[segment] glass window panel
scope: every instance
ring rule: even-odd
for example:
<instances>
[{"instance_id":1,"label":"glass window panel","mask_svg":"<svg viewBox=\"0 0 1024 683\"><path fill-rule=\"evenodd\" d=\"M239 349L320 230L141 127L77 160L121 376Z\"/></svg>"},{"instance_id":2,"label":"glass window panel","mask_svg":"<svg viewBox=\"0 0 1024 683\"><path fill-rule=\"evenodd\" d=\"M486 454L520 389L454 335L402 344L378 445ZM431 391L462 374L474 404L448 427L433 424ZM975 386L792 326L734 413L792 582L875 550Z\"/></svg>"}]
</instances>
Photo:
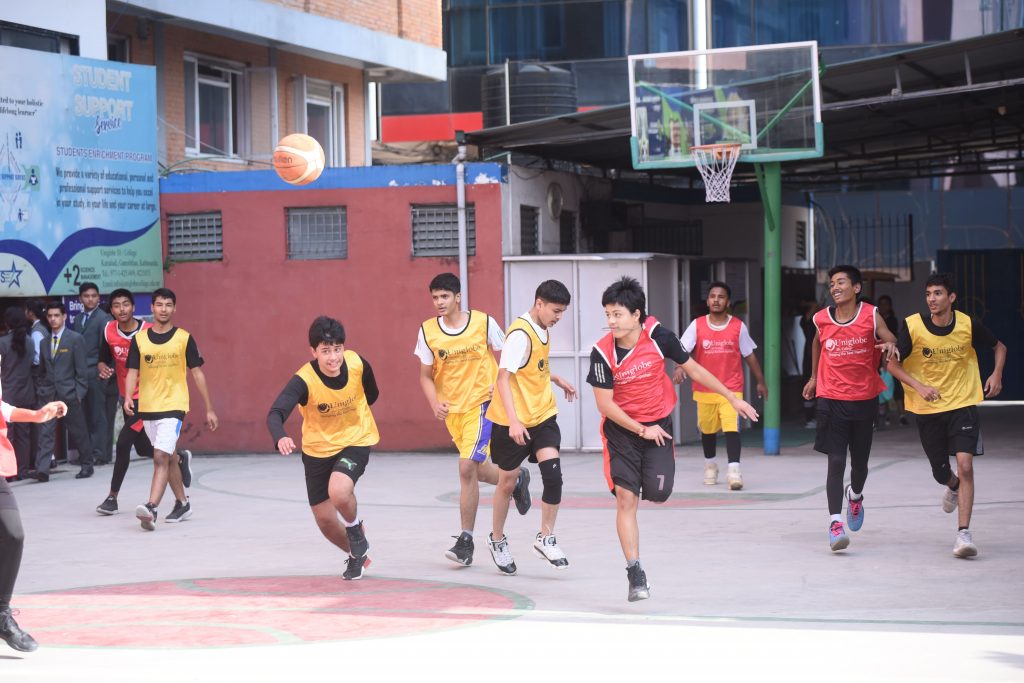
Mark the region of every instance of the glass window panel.
<instances>
[{"instance_id":1,"label":"glass window panel","mask_svg":"<svg viewBox=\"0 0 1024 683\"><path fill-rule=\"evenodd\" d=\"M184 64L185 104L185 131L186 139L185 143L186 149L192 150L196 150L198 146L196 142L196 63L187 59Z\"/></svg>"},{"instance_id":2,"label":"glass window panel","mask_svg":"<svg viewBox=\"0 0 1024 683\"><path fill-rule=\"evenodd\" d=\"M307 117L307 134L317 140L325 150L329 158L332 147L331 133L330 131L331 123L331 108L329 104L316 102L307 101L306 107Z\"/></svg>"},{"instance_id":3,"label":"glass window panel","mask_svg":"<svg viewBox=\"0 0 1024 683\"><path fill-rule=\"evenodd\" d=\"M200 153L205 154L225 155L231 153L229 146L229 122L230 110L229 89L222 86L200 82L198 87L199 105L199 131Z\"/></svg>"},{"instance_id":4,"label":"glass window panel","mask_svg":"<svg viewBox=\"0 0 1024 683\"><path fill-rule=\"evenodd\" d=\"M444 21L445 47L449 57L449 66L458 66L481 65L487 63L487 48L486 9L466 9L464 10L452 10L446 13Z\"/></svg>"}]
</instances>

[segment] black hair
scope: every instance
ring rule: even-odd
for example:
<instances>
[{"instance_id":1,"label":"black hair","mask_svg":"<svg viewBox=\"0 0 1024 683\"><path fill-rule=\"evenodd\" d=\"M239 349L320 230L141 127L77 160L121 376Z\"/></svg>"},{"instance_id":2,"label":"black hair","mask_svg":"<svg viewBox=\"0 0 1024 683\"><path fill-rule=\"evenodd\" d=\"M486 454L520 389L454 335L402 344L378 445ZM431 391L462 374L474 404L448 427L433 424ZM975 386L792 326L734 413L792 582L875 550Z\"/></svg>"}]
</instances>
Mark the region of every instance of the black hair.
<instances>
[{"instance_id":1,"label":"black hair","mask_svg":"<svg viewBox=\"0 0 1024 683\"><path fill-rule=\"evenodd\" d=\"M41 321L45 319L45 312L46 308L44 300L34 299L28 302L27 308L36 318L36 319Z\"/></svg>"},{"instance_id":2,"label":"black hair","mask_svg":"<svg viewBox=\"0 0 1024 683\"><path fill-rule=\"evenodd\" d=\"M731 300L731 289L725 282L719 281L714 281L709 284L708 289L708 294L709 296L712 289L717 288L721 288L726 292L727 298Z\"/></svg>"},{"instance_id":3,"label":"black hair","mask_svg":"<svg viewBox=\"0 0 1024 683\"><path fill-rule=\"evenodd\" d=\"M79 293L80 295L91 289L92 290L96 290L97 294L99 294L99 288L97 284L93 282L83 282L79 287Z\"/></svg>"},{"instance_id":4,"label":"black hair","mask_svg":"<svg viewBox=\"0 0 1024 683\"><path fill-rule=\"evenodd\" d=\"M326 316L319 316L314 320L309 329L308 335L310 347L315 349L322 343L329 344L344 344L346 339L345 330L341 322L333 318Z\"/></svg>"},{"instance_id":5,"label":"black hair","mask_svg":"<svg viewBox=\"0 0 1024 683\"><path fill-rule=\"evenodd\" d=\"M862 284L862 275L859 269L851 265L838 265L828 270L828 276L830 280L835 275L839 273L843 273L847 275L853 285Z\"/></svg>"},{"instance_id":6,"label":"black hair","mask_svg":"<svg viewBox=\"0 0 1024 683\"><path fill-rule=\"evenodd\" d=\"M951 295L957 293L956 282L953 274L948 272L934 273L927 278L925 285L926 289L933 286L940 286L944 287L947 293Z\"/></svg>"},{"instance_id":7,"label":"black hair","mask_svg":"<svg viewBox=\"0 0 1024 683\"><path fill-rule=\"evenodd\" d=\"M49 312L48 311L52 309L59 309L62 314L66 314L66 310L65 306L62 301L54 300L50 300L45 305L45 311Z\"/></svg>"},{"instance_id":8,"label":"black hair","mask_svg":"<svg viewBox=\"0 0 1024 683\"><path fill-rule=\"evenodd\" d=\"M537 287L535 294L535 299L540 299L545 302L550 303L569 306L571 301L571 295L565 285L559 281L555 280L546 280Z\"/></svg>"},{"instance_id":9,"label":"black hair","mask_svg":"<svg viewBox=\"0 0 1024 683\"><path fill-rule=\"evenodd\" d=\"M891 296L887 294L883 294L878 297L878 304L880 304L884 301L888 301L891 306L893 303Z\"/></svg>"},{"instance_id":10,"label":"black hair","mask_svg":"<svg viewBox=\"0 0 1024 683\"><path fill-rule=\"evenodd\" d=\"M168 299L172 301L172 304L176 304L176 296L174 292L168 288L163 287L156 289L152 294L152 298L154 302L158 297Z\"/></svg>"},{"instance_id":11,"label":"black hair","mask_svg":"<svg viewBox=\"0 0 1024 683\"><path fill-rule=\"evenodd\" d=\"M108 302L112 304L115 298L127 298L134 307L135 301L132 293L128 289L122 288L118 288L111 292L108 298Z\"/></svg>"},{"instance_id":12,"label":"black hair","mask_svg":"<svg viewBox=\"0 0 1024 683\"><path fill-rule=\"evenodd\" d=\"M5 311L3 319L4 325L12 335L11 346L15 353L19 358L24 356L29 326L29 322L25 314L24 308L18 305L8 307Z\"/></svg>"},{"instance_id":13,"label":"black hair","mask_svg":"<svg viewBox=\"0 0 1024 683\"><path fill-rule=\"evenodd\" d=\"M461 291L461 284L459 278L452 273L441 273L433 278L428 286L431 292L440 290L452 292L454 294L459 294Z\"/></svg>"},{"instance_id":14,"label":"black hair","mask_svg":"<svg viewBox=\"0 0 1024 683\"><path fill-rule=\"evenodd\" d=\"M629 276L623 276L612 284L603 292L601 302L602 306L615 305L620 305L624 307L630 312L639 311L640 315L639 321L642 325L646 318L646 296L640 284L636 279Z\"/></svg>"}]
</instances>

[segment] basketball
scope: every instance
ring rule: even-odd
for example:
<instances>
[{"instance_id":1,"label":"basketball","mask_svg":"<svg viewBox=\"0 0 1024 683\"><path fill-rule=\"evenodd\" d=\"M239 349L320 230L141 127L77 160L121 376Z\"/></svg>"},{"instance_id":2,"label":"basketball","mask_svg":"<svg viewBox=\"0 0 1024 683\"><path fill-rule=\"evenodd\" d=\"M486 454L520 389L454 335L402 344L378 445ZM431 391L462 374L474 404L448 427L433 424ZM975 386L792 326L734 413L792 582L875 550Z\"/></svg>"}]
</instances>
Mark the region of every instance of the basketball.
<instances>
[{"instance_id":1,"label":"basketball","mask_svg":"<svg viewBox=\"0 0 1024 683\"><path fill-rule=\"evenodd\" d=\"M323 171L325 164L325 156L321 145L313 138L307 135L298 133L288 135L280 140L273 154L273 167L281 179L293 185L304 185L315 181Z\"/></svg>"}]
</instances>

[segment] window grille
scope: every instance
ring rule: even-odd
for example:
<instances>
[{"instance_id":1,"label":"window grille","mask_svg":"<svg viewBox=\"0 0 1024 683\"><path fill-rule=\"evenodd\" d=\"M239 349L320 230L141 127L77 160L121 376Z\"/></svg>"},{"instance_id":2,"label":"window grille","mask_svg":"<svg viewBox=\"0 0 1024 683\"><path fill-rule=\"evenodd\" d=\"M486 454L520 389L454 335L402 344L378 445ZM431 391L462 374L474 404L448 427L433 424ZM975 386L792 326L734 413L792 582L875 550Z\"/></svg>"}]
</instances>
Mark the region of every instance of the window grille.
<instances>
[{"instance_id":1,"label":"window grille","mask_svg":"<svg viewBox=\"0 0 1024 683\"><path fill-rule=\"evenodd\" d=\"M307 260L344 259L348 257L347 231L347 213L345 207L312 207L308 208L287 208L287 258L291 260Z\"/></svg>"},{"instance_id":2,"label":"window grille","mask_svg":"<svg viewBox=\"0 0 1024 683\"><path fill-rule=\"evenodd\" d=\"M222 226L222 217L220 212L168 215L168 259L175 262L194 261L223 260Z\"/></svg>"},{"instance_id":3,"label":"window grille","mask_svg":"<svg viewBox=\"0 0 1024 683\"><path fill-rule=\"evenodd\" d=\"M458 210L456 205L413 205L411 209L412 225L413 256L458 256ZM467 204L466 211L467 255L475 255L476 249L475 220L475 205Z\"/></svg>"},{"instance_id":4,"label":"window grille","mask_svg":"<svg viewBox=\"0 0 1024 683\"><path fill-rule=\"evenodd\" d=\"M540 253L539 248L539 208L522 205L520 207L520 219L521 255L536 255Z\"/></svg>"}]
</instances>

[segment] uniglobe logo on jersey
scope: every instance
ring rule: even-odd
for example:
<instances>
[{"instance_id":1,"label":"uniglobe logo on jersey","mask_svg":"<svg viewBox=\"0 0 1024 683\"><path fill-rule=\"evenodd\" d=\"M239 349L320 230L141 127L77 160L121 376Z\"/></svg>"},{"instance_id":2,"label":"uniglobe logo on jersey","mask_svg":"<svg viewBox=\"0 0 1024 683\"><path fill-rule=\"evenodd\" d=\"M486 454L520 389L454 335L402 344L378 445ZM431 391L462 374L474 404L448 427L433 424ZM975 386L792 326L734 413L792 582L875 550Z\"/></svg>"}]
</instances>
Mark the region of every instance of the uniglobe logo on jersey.
<instances>
[{"instance_id":1,"label":"uniglobe logo on jersey","mask_svg":"<svg viewBox=\"0 0 1024 683\"><path fill-rule=\"evenodd\" d=\"M702 341L702 348L705 350L709 350L712 346L713 345L711 340L707 339L706 339Z\"/></svg>"},{"instance_id":2,"label":"uniglobe logo on jersey","mask_svg":"<svg viewBox=\"0 0 1024 683\"><path fill-rule=\"evenodd\" d=\"M835 339L828 339L825 343L825 347L827 351L832 351L836 348L837 344Z\"/></svg>"},{"instance_id":3,"label":"uniglobe logo on jersey","mask_svg":"<svg viewBox=\"0 0 1024 683\"><path fill-rule=\"evenodd\" d=\"M933 350L930 348L926 347L922 349L922 354L924 358L930 358L933 354Z\"/></svg>"},{"instance_id":4,"label":"uniglobe logo on jersey","mask_svg":"<svg viewBox=\"0 0 1024 683\"><path fill-rule=\"evenodd\" d=\"M318 403L317 408L318 412L322 414L326 414L330 409L331 407L329 403Z\"/></svg>"},{"instance_id":5,"label":"uniglobe logo on jersey","mask_svg":"<svg viewBox=\"0 0 1024 683\"><path fill-rule=\"evenodd\" d=\"M145 354L144 357L144 361L148 364L152 364L154 360L154 356L151 354Z\"/></svg>"},{"instance_id":6,"label":"uniglobe logo on jersey","mask_svg":"<svg viewBox=\"0 0 1024 683\"><path fill-rule=\"evenodd\" d=\"M542 372L544 371L545 365L545 359L541 358L538 362L538 370Z\"/></svg>"},{"instance_id":7,"label":"uniglobe logo on jersey","mask_svg":"<svg viewBox=\"0 0 1024 683\"><path fill-rule=\"evenodd\" d=\"M443 361L447 359L448 355L448 354L447 350L443 349L439 349L438 351L438 355L439 359Z\"/></svg>"}]
</instances>

